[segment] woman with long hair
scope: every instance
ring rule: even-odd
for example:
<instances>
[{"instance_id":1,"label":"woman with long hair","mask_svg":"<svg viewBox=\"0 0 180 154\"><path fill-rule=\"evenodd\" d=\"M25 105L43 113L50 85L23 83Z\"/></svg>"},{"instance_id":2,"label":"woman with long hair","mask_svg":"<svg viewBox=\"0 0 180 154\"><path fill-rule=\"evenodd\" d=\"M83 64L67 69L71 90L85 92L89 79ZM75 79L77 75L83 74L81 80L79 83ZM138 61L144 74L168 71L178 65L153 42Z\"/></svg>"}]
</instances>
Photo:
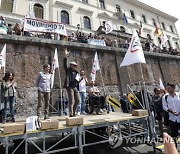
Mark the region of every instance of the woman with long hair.
<instances>
[{"instance_id":1,"label":"woman with long hair","mask_svg":"<svg viewBox=\"0 0 180 154\"><path fill-rule=\"evenodd\" d=\"M15 122L14 113L15 96L15 85L14 74L11 72L6 72L4 77L3 78L1 86L3 98L4 100L4 112L3 119L2 123L6 123L7 113L7 109L8 109L7 107L9 102L11 117L12 117L11 121L14 122Z\"/></svg>"}]
</instances>

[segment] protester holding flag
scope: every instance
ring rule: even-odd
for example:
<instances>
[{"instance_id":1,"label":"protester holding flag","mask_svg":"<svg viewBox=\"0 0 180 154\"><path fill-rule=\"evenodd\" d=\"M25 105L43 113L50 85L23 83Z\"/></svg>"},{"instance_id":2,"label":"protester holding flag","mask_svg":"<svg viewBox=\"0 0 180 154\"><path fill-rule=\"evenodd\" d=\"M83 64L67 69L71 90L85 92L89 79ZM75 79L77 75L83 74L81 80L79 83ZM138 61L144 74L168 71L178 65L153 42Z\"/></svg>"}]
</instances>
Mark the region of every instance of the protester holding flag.
<instances>
[{"instance_id":1,"label":"protester holding flag","mask_svg":"<svg viewBox=\"0 0 180 154\"><path fill-rule=\"evenodd\" d=\"M45 121L47 119L49 119L49 105L50 97L51 85L51 81L50 66L49 64L45 64L43 67L43 71L38 73L36 81L36 85L38 88L38 102L37 111L37 115L40 119L41 112L42 102L42 98L44 95L45 106L44 117Z\"/></svg>"},{"instance_id":2,"label":"protester holding flag","mask_svg":"<svg viewBox=\"0 0 180 154\"><path fill-rule=\"evenodd\" d=\"M4 110L3 119L2 123L6 123L7 113L8 108L7 106L9 102L11 117L12 117L11 121L14 122L15 122L14 114L14 110L15 96L15 85L14 74L11 72L6 72L1 85L2 94L4 101Z\"/></svg>"},{"instance_id":3,"label":"protester holding flag","mask_svg":"<svg viewBox=\"0 0 180 154\"><path fill-rule=\"evenodd\" d=\"M71 62L69 63L67 59L68 58L64 58L64 68L66 72L66 76L64 84L64 88L68 89L67 90L69 102L69 116L71 117L75 116L75 113L80 100L79 91L78 89L79 87L80 76L77 70L76 71L77 67L77 63L75 62ZM68 66L70 63L70 67Z\"/></svg>"}]
</instances>

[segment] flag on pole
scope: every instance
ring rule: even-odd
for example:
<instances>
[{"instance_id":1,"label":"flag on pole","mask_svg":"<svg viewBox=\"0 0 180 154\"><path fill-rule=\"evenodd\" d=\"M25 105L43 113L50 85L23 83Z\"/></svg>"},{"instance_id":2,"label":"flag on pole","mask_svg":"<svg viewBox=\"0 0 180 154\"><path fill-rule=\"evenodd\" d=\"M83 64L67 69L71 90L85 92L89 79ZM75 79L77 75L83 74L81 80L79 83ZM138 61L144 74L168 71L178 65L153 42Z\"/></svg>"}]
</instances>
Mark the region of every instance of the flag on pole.
<instances>
[{"instance_id":1,"label":"flag on pole","mask_svg":"<svg viewBox=\"0 0 180 154\"><path fill-rule=\"evenodd\" d=\"M26 14L22 20L21 18L21 25L24 26L23 24L24 24L25 17L26 18L36 19L34 12L35 11L33 11L29 12L27 15Z\"/></svg>"},{"instance_id":2,"label":"flag on pole","mask_svg":"<svg viewBox=\"0 0 180 154\"><path fill-rule=\"evenodd\" d=\"M163 49L163 45L168 41L167 35L163 34L162 36L161 34L161 41L160 48Z\"/></svg>"},{"instance_id":3,"label":"flag on pole","mask_svg":"<svg viewBox=\"0 0 180 154\"><path fill-rule=\"evenodd\" d=\"M165 89L165 88L161 79L160 77L159 79L159 83L160 89Z\"/></svg>"},{"instance_id":4,"label":"flag on pole","mask_svg":"<svg viewBox=\"0 0 180 154\"><path fill-rule=\"evenodd\" d=\"M106 34L107 34L113 31L113 25L111 21L106 21L105 24L106 32L105 30Z\"/></svg>"},{"instance_id":5,"label":"flag on pole","mask_svg":"<svg viewBox=\"0 0 180 154\"><path fill-rule=\"evenodd\" d=\"M138 33L138 35L141 35L142 33L143 28L141 19L140 22L140 27Z\"/></svg>"},{"instance_id":6,"label":"flag on pole","mask_svg":"<svg viewBox=\"0 0 180 154\"><path fill-rule=\"evenodd\" d=\"M133 29L133 31L131 41L128 49L122 62L120 65L120 67L122 66L126 66L136 63L146 63L142 47L139 37L135 29Z\"/></svg>"},{"instance_id":7,"label":"flag on pole","mask_svg":"<svg viewBox=\"0 0 180 154\"><path fill-rule=\"evenodd\" d=\"M156 26L155 32L158 37L162 35L162 31Z\"/></svg>"},{"instance_id":8,"label":"flag on pole","mask_svg":"<svg viewBox=\"0 0 180 154\"><path fill-rule=\"evenodd\" d=\"M54 56L51 67L51 88L53 88L54 80L55 69L58 68L59 68L58 56L57 51L57 47L55 50Z\"/></svg>"},{"instance_id":9,"label":"flag on pole","mask_svg":"<svg viewBox=\"0 0 180 154\"><path fill-rule=\"evenodd\" d=\"M95 55L92 67L91 75L91 79L93 79L90 81L95 81L96 75L96 71L100 70L100 67L97 53L96 51Z\"/></svg>"},{"instance_id":10,"label":"flag on pole","mask_svg":"<svg viewBox=\"0 0 180 154\"><path fill-rule=\"evenodd\" d=\"M1 67L5 67L6 63L6 44L5 44L0 54L0 70L1 68Z\"/></svg>"},{"instance_id":11,"label":"flag on pole","mask_svg":"<svg viewBox=\"0 0 180 154\"><path fill-rule=\"evenodd\" d=\"M34 12L35 11L33 11L29 12L26 16L25 14L25 18L30 18L35 19L36 18Z\"/></svg>"},{"instance_id":12,"label":"flag on pole","mask_svg":"<svg viewBox=\"0 0 180 154\"><path fill-rule=\"evenodd\" d=\"M124 12L123 14L123 20L128 26L128 21L126 16Z\"/></svg>"}]
</instances>

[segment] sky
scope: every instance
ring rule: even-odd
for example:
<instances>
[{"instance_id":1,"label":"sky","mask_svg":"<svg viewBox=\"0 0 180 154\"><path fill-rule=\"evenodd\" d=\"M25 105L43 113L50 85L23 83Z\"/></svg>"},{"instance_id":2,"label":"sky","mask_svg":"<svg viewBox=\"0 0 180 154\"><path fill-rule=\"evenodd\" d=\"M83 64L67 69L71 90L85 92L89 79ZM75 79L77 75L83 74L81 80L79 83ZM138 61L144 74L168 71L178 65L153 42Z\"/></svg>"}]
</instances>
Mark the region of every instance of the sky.
<instances>
[{"instance_id":1,"label":"sky","mask_svg":"<svg viewBox=\"0 0 180 154\"><path fill-rule=\"evenodd\" d=\"M180 34L180 10L179 12L180 6L180 0L137 0L151 6L166 13L175 17L179 19L178 20L176 23L176 27L178 31L178 34Z\"/></svg>"}]
</instances>

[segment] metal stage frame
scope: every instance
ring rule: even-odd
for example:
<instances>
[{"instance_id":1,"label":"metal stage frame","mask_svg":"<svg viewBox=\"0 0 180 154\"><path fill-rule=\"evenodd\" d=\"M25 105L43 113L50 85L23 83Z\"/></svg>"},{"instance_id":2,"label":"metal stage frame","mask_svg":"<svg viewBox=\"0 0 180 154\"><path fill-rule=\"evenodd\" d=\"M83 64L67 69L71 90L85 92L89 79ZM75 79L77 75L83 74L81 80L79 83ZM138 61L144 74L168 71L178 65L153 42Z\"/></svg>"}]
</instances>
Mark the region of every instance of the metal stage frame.
<instances>
[{"instance_id":1,"label":"metal stage frame","mask_svg":"<svg viewBox=\"0 0 180 154\"><path fill-rule=\"evenodd\" d=\"M39 153L47 154L54 153L71 150L74 149L78 149L79 153L79 154L83 154L83 151L84 147L91 146L104 143L108 143L109 141L109 137L111 134L113 126L115 125L119 129L115 131L118 132L122 138L122 139L129 138L137 136L142 136L145 138L149 136L148 117L139 117L129 118L129 120L126 116L125 120L114 120L112 119L108 121L96 121L95 123L91 124L85 124L77 126L73 126L71 127L67 126L56 130L40 130L23 134L0 135L0 139L1 145L2 143L5 148L5 154L9 154L9 145L10 141L15 140L21 140L21 142L19 142L18 146L14 147L13 152L11 146L11 154L14 154L20 147L20 146L24 145L23 149L24 147L25 154L29 154L28 144L30 143L37 149ZM60 144L70 137L72 142L73 140L73 145L68 147L57 148ZM59 140L55 143L49 147L48 148L47 143L46 141L51 137L59 137ZM100 134L94 131L96 129L100 128L105 126L108 131L107 130L107 134ZM91 141L91 142L87 140L87 135L92 135L97 137L96 140ZM42 145L40 146L36 144L36 139L38 139L42 140Z\"/></svg>"}]
</instances>

